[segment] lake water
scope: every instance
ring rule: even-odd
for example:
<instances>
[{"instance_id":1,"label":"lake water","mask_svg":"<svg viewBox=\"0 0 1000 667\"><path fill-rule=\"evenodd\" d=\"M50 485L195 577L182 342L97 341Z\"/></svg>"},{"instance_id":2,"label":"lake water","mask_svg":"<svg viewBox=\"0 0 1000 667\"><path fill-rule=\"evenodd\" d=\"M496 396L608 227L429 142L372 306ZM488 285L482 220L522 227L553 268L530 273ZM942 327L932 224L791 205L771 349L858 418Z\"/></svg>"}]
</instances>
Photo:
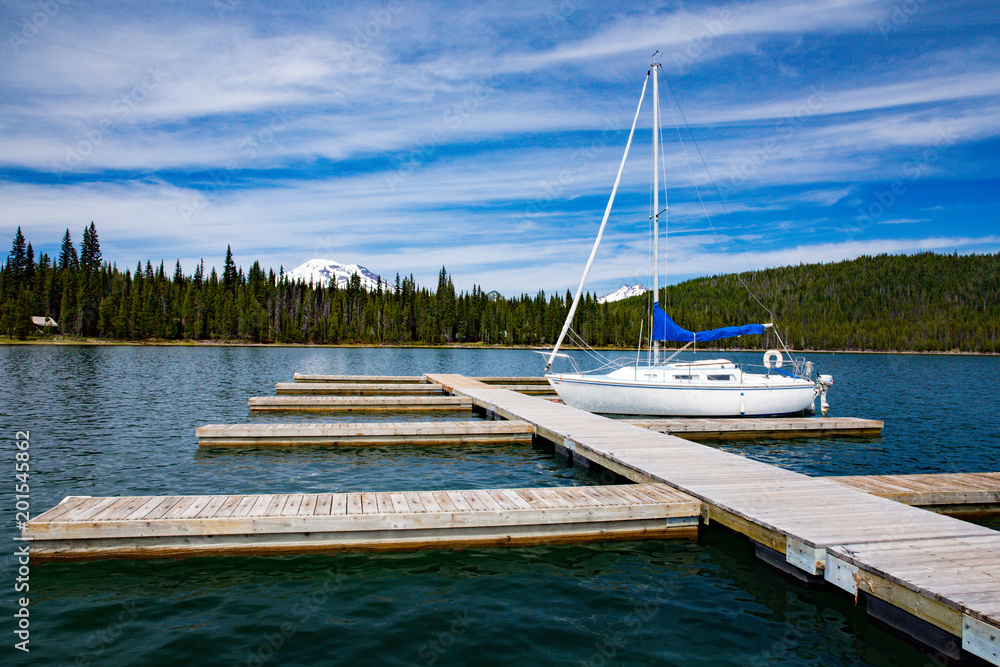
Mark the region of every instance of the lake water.
<instances>
[{"instance_id":1,"label":"lake water","mask_svg":"<svg viewBox=\"0 0 1000 667\"><path fill-rule=\"evenodd\" d=\"M30 572L31 653L12 650L16 543L6 539L3 573L4 651L20 664L103 665L309 665L315 664L442 665L574 664L589 665L932 665L935 659L870 622L846 594L802 589L755 560L745 538L710 528L696 540L631 542L594 545L422 552L409 554L126 561L35 565ZM0 507L5 539L14 536L14 432L31 430L31 510L36 516L68 495L238 494L486 488L594 484L603 480L533 446L495 446L199 451L194 431L200 424L309 419L293 415L255 416L247 411L247 397L274 394L274 384L299 373L414 375L431 371L473 375L540 375L541 357L524 350L0 346L0 395L8 472ZM1000 372L1000 358L896 355L810 354L821 372L834 375L830 414L885 420L884 437L720 442L713 446L812 475L1000 471L1000 413L990 380ZM757 362L759 355L730 354L730 358Z\"/></svg>"}]
</instances>

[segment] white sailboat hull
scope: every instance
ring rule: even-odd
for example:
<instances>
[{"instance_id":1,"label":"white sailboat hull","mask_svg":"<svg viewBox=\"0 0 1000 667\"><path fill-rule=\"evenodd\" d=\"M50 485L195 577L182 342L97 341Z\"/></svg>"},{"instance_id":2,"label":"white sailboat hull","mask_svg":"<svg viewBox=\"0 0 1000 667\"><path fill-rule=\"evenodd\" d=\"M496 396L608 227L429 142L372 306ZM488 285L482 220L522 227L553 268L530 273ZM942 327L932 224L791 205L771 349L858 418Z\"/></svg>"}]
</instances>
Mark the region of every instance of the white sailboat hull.
<instances>
[{"instance_id":1,"label":"white sailboat hull","mask_svg":"<svg viewBox=\"0 0 1000 667\"><path fill-rule=\"evenodd\" d=\"M813 410L816 393L815 383L807 380L782 376L742 375L746 382L732 382L649 380L636 379L644 374L636 371L635 378L624 377L625 373L619 371L608 375L558 374L545 375L549 382L565 404L591 412L608 414L703 417L769 416L795 414Z\"/></svg>"}]
</instances>

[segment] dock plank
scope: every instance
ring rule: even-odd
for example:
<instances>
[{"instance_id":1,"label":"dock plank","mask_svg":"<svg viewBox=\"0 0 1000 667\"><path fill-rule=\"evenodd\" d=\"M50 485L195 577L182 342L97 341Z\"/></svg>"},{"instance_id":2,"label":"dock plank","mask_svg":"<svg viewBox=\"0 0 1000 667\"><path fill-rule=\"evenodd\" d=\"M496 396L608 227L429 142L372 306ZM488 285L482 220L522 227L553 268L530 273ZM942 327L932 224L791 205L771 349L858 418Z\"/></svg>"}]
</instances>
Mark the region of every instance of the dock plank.
<instances>
[{"instance_id":1,"label":"dock plank","mask_svg":"<svg viewBox=\"0 0 1000 667\"><path fill-rule=\"evenodd\" d=\"M459 491L450 491L446 493L456 511L465 512L469 512L473 511L473 508L465 497L463 492Z\"/></svg>"},{"instance_id":2,"label":"dock plank","mask_svg":"<svg viewBox=\"0 0 1000 667\"><path fill-rule=\"evenodd\" d=\"M135 497L127 503L119 505L113 511L102 512L99 516L101 521L114 521L126 518L132 514L141 507L147 504L153 498L149 497Z\"/></svg>"},{"instance_id":3,"label":"dock plank","mask_svg":"<svg viewBox=\"0 0 1000 667\"><path fill-rule=\"evenodd\" d=\"M458 509L452 500L450 494L444 491L430 493L433 500L440 508L444 512L456 512Z\"/></svg>"},{"instance_id":4,"label":"dock plank","mask_svg":"<svg viewBox=\"0 0 1000 667\"><path fill-rule=\"evenodd\" d=\"M300 494L295 494L289 496L281 512L281 516L294 516L298 515L300 507L305 497Z\"/></svg>"},{"instance_id":5,"label":"dock plank","mask_svg":"<svg viewBox=\"0 0 1000 667\"><path fill-rule=\"evenodd\" d=\"M416 492L406 492L404 495L410 511L416 513L423 513L428 511L426 508L420 493Z\"/></svg>"},{"instance_id":6,"label":"dock plank","mask_svg":"<svg viewBox=\"0 0 1000 667\"><path fill-rule=\"evenodd\" d=\"M268 495L260 495L262 496L257 496L246 515L248 517L254 517L267 515L266 514L267 509L270 505L272 497Z\"/></svg>"},{"instance_id":7,"label":"dock plank","mask_svg":"<svg viewBox=\"0 0 1000 667\"><path fill-rule=\"evenodd\" d=\"M332 506L332 494L327 493L323 494L319 494L313 509L313 516L327 516L331 515L333 507Z\"/></svg>"},{"instance_id":8,"label":"dock plank","mask_svg":"<svg viewBox=\"0 0 1000 667\"><path fill-rule=\"evenodd\" d=\"M100 499L94 499L98 502L89 503L85 506L82 506L77 510L70 512L68 517L62 520L77 521L85 521L105 510L105 509L114 505L121 499L113 498L102 498Z\"/></svg>"},{"instance_id":9,"label":"dock plank","mask_svg":"<svg viewBox=\"0 0 1000 667\"><path fill-rule=\"evenodd\" d=\"M35 517L35 520L44 521L50 521L59 519L69 514L77 514L81 512L85 509L93 506L101 502L102 498L95 498L87 496L71 496L63 499L59 504Z\"/></svg>"},{"instance_id":10,"label":"dock plank","mask_svg":"<svg viewBox=\"0 0 1000 667\"><path fill-rule=\"evenodd\" d=\"M245 518L249 513L254 505L257 497L252 495L242 496L238 504L233 509L229 516L236 518Z\"/></svg>"},{"instance_id":11,"label":"dock plank","mask_svg":"<svg viewBox=\"0 0 1000 667\"><path fill-rule=\"evenodd\" d=\"M288 494L277 494L272 496L269 503L265 509L263 515L264 517L273 516L281 516L282 511L288 499Z\"/></svg>"},{"instance_id":12,"label":"dock plank","mask_svg":"<svg viewBox=\"0 0 1000 667\"><path fill-rule=\"evenodd\" d=\"M126 517L126 520L135 520L144 518L152 513L162 504L169 502L169 498L159 497L150 497L148 501L137 508L129 515Z\"/></svg>"}]
</instances>

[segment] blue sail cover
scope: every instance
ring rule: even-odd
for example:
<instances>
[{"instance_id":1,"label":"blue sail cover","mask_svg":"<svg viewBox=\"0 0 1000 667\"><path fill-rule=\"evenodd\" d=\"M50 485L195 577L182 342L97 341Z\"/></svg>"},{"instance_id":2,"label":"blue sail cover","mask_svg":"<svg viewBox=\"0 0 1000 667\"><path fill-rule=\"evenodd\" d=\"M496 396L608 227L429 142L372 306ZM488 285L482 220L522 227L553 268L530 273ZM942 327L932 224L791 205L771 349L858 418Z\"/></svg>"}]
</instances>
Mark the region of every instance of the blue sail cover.
<instances>
[{"instance_id":1,"label":"blue sail cover","mask_svg":"<svg viewBox=\"0 0 1000 667\"><path fill-rule=\"evenodd\" d=\"M661 341L695 342L708 342L721 339L751 334L763 334L764 326L760 324L748 324L741 326L724 327L700 332L691 332L677 325L665 311L660 307L659 303L655 303L653 315L653 339Z\"/></svg>"}]
</instances>

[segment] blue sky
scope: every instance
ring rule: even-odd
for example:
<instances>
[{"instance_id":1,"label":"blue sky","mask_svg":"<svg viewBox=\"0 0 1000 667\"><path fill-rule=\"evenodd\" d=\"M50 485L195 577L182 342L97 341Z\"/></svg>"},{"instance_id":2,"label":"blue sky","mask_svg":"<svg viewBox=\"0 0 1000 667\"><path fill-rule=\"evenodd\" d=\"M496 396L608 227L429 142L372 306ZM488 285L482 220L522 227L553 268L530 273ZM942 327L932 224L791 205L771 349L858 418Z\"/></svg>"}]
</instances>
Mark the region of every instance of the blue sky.
<instances>
[{"instance_id":1,"label":"blue sky","mask_svg":"<svg viewBox=\"0 0 1000 667\"><path fill-rule=\"evenodd\" d=\"M563 0L499 3L390 0L361 3L261 3L244 0L156 3L52 1L0 2L0 229L8 244L18 225L37 251L55 252L66 227L78 243L85 225L96 222L105 259L127 268L143 260L220 265L228 243L244 269L255 259L278 270L318 256L363 265L384 276L414 274L418 282L432 287L443 264L466 291L476 284L508 294L575 287L603 213L653 51L686 122L661 94L669 221L668 280L762 267L829 261L880 253L1000 251L1000 5L994 2L804 0L716 3L597 3ZM645 109L590 288L601 294L627 282L649 283L650 112Z\"/></svg>"}]
</instances>

